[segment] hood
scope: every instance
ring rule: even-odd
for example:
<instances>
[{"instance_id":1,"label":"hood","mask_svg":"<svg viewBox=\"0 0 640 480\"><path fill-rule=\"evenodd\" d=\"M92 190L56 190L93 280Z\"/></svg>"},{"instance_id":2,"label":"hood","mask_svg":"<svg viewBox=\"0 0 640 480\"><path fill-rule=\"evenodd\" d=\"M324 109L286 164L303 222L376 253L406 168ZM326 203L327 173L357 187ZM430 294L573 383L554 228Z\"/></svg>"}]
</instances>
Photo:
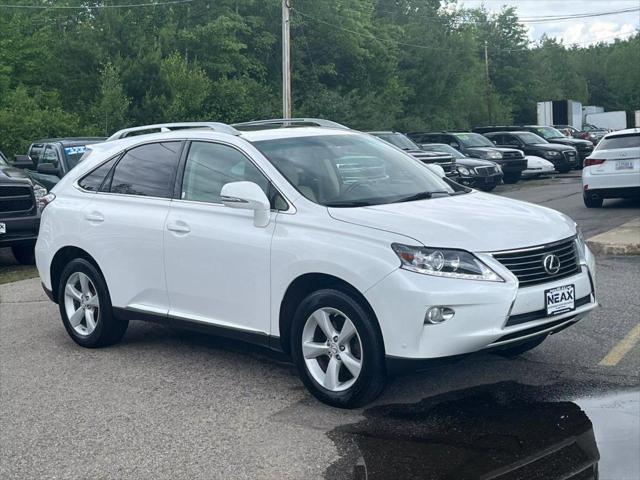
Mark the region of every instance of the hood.
<instances>
[{"instance_id":1,"label":"hood","mask_svg":"<svg viewBox=\"0 0 640 480\"><path fill-rule=\"evenodd\" d=\"M572 146L577 148L579 147L581 148L592 147L593 143L587 140L573 138L563 137L554 138L548 139L549 142L559 144L567 145Z\"/></svg>"},{"instance_id":2,"label":"hood","mask_svg":"<svg viewBox=\"0 0 640 480\"><path fill-rule=\"evenodd\" d=\"M405 152L409 154L415 158L421 161L426 163L437 162L452 162L453 158L451 154L445 153L440 153L432 151L418 150L405 150Z\"/></svg>"},{"instance_id":3,"label":"hood","mask_svg":"<svg viewBox=\"0 0 640 480\"><path fill-rule=\"evenodd\" d=\"M538 150L549 151L571 151L575 148L568 144L550 143L538 144L533 144L527 145L533 147Z\"/></svg>"},{"instance_id":4,"label":"hood","mask_svg":"<svg viewBox=\"0 0 640 480\"><path fill-rule=\"evenodd\" d=\"M494 162L487 160L478 159L474 158L461 158L456 160L457 164L473 168L478 167L496 166L497 164Z\"/></svg>"},{"instance_id":5,"label":"hood","mask_svg":"<svg viewBox=\"0 0 640 480\"><path fill-rule=\"evenodd\" d=\"M9 166L0 166L0 179L15 179L26 180L31 181L30 177L24 172L24 170Z\"/></svg>"},{"instance_id":6,"label":"hood","mask_svg":"<svg viewBox=\"0 0 640 480\"><path fill-rule=\"evenodd\" d=\"M336 220L390 232L410 237L418 244L435 247L462 249L477 252L499 251L540 245L568 238L576 233L575 223L571 219L560 212L532 204L485 193L475 192L457 196L436 198L420 201L355 208L328 208L329 215Z\"/></svg>"}]
</instances>

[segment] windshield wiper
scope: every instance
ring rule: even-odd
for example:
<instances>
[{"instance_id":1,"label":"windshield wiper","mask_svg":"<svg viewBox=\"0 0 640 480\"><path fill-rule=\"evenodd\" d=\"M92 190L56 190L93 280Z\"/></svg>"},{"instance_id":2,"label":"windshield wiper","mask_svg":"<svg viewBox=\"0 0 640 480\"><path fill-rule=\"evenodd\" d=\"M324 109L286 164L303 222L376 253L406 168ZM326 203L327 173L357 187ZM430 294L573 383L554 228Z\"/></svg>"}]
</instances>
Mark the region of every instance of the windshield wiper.
<instances>
[{"instance_id":1,"label":"windshield wiper","mask_svg":"<svg viewBox=\"0 0 640 480\"><path fill-rule=\"evenodd\" d=\"M429 199L436 195L444 195L449 196L451 192L443 191L427 191L423 192L420 192L400 199L393 203L399 203Z\"/></svg>"},{"instance_id":2,"label":"windshield wiper","mask_svg":"<svg viewBox=\"0 0 640 480\"><path fill-rule=\"evenodd\" d=\"M325 203L326 208L327 207L345 208L350 207L361 207L374 205L370 202L364 201L337 201L335 202L329 202Z\"/></svg>"}]
</instances>

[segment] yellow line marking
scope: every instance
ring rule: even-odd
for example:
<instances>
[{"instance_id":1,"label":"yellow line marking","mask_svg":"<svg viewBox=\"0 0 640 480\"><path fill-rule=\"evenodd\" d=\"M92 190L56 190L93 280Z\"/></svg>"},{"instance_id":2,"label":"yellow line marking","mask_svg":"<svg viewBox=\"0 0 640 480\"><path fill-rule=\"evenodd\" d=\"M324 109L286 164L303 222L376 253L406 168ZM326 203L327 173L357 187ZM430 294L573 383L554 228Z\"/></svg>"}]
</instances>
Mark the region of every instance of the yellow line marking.
<instances>
[{"instance_id":1,"label":"yellow line marking","mask_svg":"<svg viewBox=\"0 0 640 480\"><path fill-rule=\"evenodd\" d=\"M599 365L604 366L616 366L629 351L637 344L640 339L640 324L638 324L599 362Z\"/></svg>"}]
</instances>

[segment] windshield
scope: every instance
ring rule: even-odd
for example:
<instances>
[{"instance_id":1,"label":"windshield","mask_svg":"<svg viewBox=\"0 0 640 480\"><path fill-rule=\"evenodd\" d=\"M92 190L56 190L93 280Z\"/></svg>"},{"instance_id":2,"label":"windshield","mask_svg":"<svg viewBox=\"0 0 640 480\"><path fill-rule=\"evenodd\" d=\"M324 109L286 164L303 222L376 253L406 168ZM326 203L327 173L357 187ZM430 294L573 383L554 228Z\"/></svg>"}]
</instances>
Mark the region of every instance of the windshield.
<instances>
[{"instance_id":1,"label":"windshield","mask_svg":"<svg viewBox=\"0 0 640 480\"><path fill-rule=\"evenodd\" d=\"M257 141L253 143L296 189L309 200L328 207L357 207L414 200L421 196L425 199L433 192L453 195L454 189L418 161L392 147L387 143L369 135L353 134L310 136Z\"/></svg>"},{"instance_id":2,"label":"windshield","mask_svg":"<svg viewBox=\"0 0 640 480\"><path fill-rule=\"evenodd\" d=\"M536 127L532 129L540 136L545 139L560 138L565 138L565 136L558 130L552 127Z\"/></svg>"},{"instance_id":3,"label":"windshield","mask_svg":"<svg viewBox=\"0 0 640 480\"><path fill-rule=\"evenodd\" d=\"M482 135L474 133L461 133L452 135L464 146L467 147L495 147L495 145L488 139Z\"/></svg>"},{"instance_id":4,"label":"windshield","mask_svg":"<svg viewBox=\"0 0 640 480\"><path fill-rule=\"evenodd\" d=\"M375 136L382 139L387 142L395 146L404 150L416 150L420 148L416 144L403 134L397 133L374 133Z\"/></svg>"},{"instance_id":5,"label":"windshield","mask_svg":"<svg viewBox=\"0 0 640 480\"><path fill-rule=\"evenodd\" d=\"M610 150L626 148L640 148L640 134L630 134L628 135L619 135L605 138L599 142L595 150L599 151L602 150ZM640 155L640 152L637 153Z\"/></svg>"},{"instance_id":6,"label":"windshield","mask_svg":"<svg viewBox=\"0 0 640 480\"><path fill-rule=\"evenodd\" d=\"M527 132L525 133L519 133L517 136L523 143L528 145L537 144L544 144L548 143L545 139L533 133Z\"/></svg>"},{"instance_id":7,"label":"windshield","mask_svg":"<svg viewBox=\"0 0 640 480\"><path fill-rule=\"evenodd\" d=\"M445 153L451 154L454 158L459 159L467 158L466 156L454 148L448 145L444 144L422 144L422 150L429 151Z\"/></svg>"},{"instance_id":8,"label":"windshield","mask_svg":"<svg viewBox=\"0 0 640 480\"><path fill-rule=\"evenodd\" d=\"M66 147L64 149L65 156L67 160L67 164L69 169L74 168L79 162L85 152L87 147L85 145L76 146Z\"/></svg>"}]
</instances>

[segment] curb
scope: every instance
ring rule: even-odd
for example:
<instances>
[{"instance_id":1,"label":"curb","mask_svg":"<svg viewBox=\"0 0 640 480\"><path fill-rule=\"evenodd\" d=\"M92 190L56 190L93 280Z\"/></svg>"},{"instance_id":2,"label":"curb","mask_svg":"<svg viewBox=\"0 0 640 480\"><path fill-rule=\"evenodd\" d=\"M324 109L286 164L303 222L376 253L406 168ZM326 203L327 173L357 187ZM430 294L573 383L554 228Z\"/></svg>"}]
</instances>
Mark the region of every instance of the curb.
<instances>
[{"instance_id":1,"label":"curb","mask_svg":"<svg viewBox=\"0 0 640 480\"><path fill-rule=\"evenodd\" d=\"M594 254L599 255L640 255L640 218L637 218L616 228L590 238L587 240L587 244Z\"/></svg>"}]
</instances>

